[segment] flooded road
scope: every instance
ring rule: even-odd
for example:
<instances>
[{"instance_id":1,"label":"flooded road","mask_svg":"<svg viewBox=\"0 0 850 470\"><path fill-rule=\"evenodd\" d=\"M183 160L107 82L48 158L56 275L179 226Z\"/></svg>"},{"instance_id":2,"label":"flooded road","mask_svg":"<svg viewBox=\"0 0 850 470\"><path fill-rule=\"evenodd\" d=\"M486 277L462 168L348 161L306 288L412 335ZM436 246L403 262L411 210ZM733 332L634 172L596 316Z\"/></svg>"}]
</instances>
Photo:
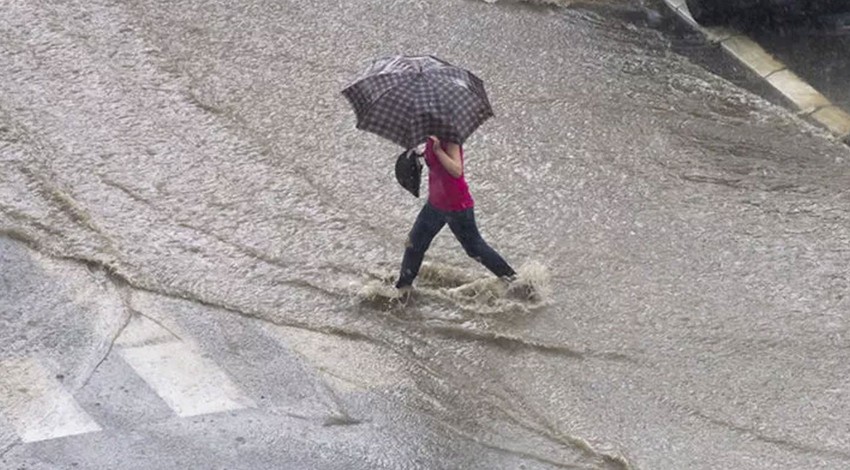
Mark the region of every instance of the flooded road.
<instances>
[{"instance_id":1,"label":"flooded road","mask_svg":"<svg viewBox=\"0 0 850 470\"><path fill-rule=\"evenodd\" d=\"M71 391L80 391L140 304L183 302L238 318L259 319L300 354L332 376L379 390L391 422L405 424L408 414L427 417L434 439L374 442L376 454L401 447L423 454L421 461L364 462L362 468L843 468L850 460L847 307L850 200L847 189L848 150L791 113L712 74L675 52L664 35L584 8L569 10L509 3L426 0L383 2L289 3L257 0L234 6L212 1L5 1L0 6L0 232L13 254L3 258L4 317L0 337L3 359L37 354L60 359ZM542 305L418 296L409 305L384 308L357 300L365 285L396 273L406 235L422 203L393 183L392 159L400 149L354 129L354 117L339 92L371 57L402 52L434 54L475 71L486 83L496 115L466 143L467 171L483 235L513 264L532 271L544 265L550 291ZM444 232L428 252L433 292L488 276ZM69 303L51 306L50 291L27 279L34 265L62 262L56 274ZM479 444L481 454L440 453L455 441ZM57 342L78 318L74 348ZM124 461L143 469L146 459L128 449ZM18 438L4 429L0 449L12 449ZM187 331L198 319L173 314ZM29 320L34 311L65 313ZM90 307L93 298L115 299Z\"/></svg>"}]
</instances>

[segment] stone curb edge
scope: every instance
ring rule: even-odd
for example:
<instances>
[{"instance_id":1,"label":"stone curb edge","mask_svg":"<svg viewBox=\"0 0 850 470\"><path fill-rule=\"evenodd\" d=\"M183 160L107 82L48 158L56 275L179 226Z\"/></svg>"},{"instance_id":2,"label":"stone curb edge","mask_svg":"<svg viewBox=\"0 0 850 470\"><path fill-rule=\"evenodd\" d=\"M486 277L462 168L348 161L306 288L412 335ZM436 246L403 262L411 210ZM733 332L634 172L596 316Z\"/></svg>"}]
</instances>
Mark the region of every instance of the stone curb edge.
<instances>
[{"instance_id":1,"label":"stone curb edge","mask_svg":"<svg viewBox=\"0 0 850 470\"><path fill-rule=\"evenodd\" d=\"M798 109L801 115L814 121L827 129L837 138L850 146L850 114L832 103L828 99L767 52L757 43L748 37L736 31L721 27L702 27L693 19L684 0L663 0L671 9L694 28L704 34L709 41L719 43L723 49L750 69L793 103Z\"/></svg>"}]
</instances>

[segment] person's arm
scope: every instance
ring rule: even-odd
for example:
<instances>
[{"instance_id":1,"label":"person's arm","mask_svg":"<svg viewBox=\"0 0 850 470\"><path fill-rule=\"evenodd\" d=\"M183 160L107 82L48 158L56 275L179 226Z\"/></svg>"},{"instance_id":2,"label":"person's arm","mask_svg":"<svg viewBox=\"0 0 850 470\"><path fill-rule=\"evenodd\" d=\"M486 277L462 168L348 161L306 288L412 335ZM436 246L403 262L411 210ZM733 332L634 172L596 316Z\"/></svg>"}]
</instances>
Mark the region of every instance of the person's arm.
<instances>
[{"instance_id":1,"label":"person's arm","mask_svg":"<svg viewBox=\"0 0 850 470\"><path fill-rule=\"evenodd\" d=\"M439 140L435 137L431 137L433 144L433 149L441 164L452 177L459 178L463 173L463 164L460 153L460 145L451 142L447 143L447 150L443 150Z\"/></svg>"}]
</instances>

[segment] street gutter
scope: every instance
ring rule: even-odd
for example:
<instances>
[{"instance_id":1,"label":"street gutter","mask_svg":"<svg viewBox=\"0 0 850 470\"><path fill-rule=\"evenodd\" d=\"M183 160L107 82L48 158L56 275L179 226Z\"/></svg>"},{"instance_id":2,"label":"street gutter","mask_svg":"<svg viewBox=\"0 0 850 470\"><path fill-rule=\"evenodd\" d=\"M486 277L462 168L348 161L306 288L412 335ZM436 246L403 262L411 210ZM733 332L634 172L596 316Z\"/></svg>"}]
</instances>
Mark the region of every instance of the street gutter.
<instances>
[{"instance_id":1,"label":"street gutter","mask_svg":"<svg viewBox=\"0 0 850 470\"><path fill-rule=\"evenodd\" d=\"M735 30L723 27L703 27L693 19L684 0L663 0L673 11L695 29L703 33L708 40L719 44L728 53L764 80L797 107L800 115L811 120L825 128L837 138L850 146L850 114L832 103L822 94L792 71L783 63L777 60L756 42L747 36Z\"/></svg>"}]
</instances>

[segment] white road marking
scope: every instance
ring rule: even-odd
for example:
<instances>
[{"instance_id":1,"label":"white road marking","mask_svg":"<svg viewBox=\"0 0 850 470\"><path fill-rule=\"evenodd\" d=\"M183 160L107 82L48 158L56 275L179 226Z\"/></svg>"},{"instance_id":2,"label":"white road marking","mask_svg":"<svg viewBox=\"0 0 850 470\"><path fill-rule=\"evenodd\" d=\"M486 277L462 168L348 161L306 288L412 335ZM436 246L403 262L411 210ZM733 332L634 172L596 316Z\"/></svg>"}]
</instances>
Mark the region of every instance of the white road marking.
<instances>
[{"instance_id":1,"label":"white road marking","mask_svg":"<svg viewBox=\"0 0 850 470\"><path fill-rule=\"evenodd\" d=\"M35 360L30 358L0 361L0 410L12 425L23 442L30 443L102 430L100 426L88 415L48 369Z\"/></svg>"},{"instance_id":2,"label":"white road marking","mask_svg":"<svg viewBox=\"0 0 850 470\"><path fill-rule=\"evenodd\" d=\"M279 338L292 350L303 356L307 363L316 368L324 379L338 392L356 392L373 389L396 387L413 387L413 383L405 369L404 363L393 353L373 344L323 334L297 328L269 325L265 325L266 330Z\"/></svg>"},{"instance_id":3,"label":"white road marking","mask_svg":"<svg viewBox=\"0 0 850 470\"><path fill-rule=\"evenodd\" d=\"M178 416L185 417L240 409L254 406L253 402L243 394L223 370L210 360L203 357L193 345L183 341L177 341L173 335L149 320L142 318L134 318L116 343L119 347L119 354L148 384L168 405ZM134 343L136 346L120 346ZM166 342L160 342L164 339L171 339ZM145 344L156 341L158 344Z\"/></svg>"},{"instance_id":4,"label":"white road marking","mask_svg":"<svg viewBox=\"0 0 850 470\"><path fill-rule=\"evenodd\" d=\"M170 332L155 322L144 316L140 315L134 315L130 320L127 326L115 342L116 346L125 348L142 346L147 344L156 343L162 343L179 339Z\"/></svg>"}]
</instances>

